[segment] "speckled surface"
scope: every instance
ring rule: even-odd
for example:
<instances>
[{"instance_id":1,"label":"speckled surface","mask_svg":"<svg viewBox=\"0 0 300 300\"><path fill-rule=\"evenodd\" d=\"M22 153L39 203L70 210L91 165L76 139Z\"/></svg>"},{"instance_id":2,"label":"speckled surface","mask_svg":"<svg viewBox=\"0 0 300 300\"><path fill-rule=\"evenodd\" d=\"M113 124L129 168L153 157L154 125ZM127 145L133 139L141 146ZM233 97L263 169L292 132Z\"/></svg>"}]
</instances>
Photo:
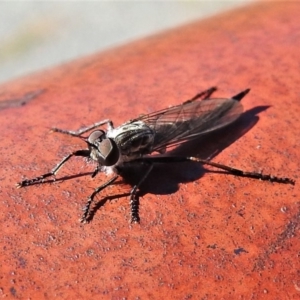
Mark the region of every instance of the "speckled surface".
<instances>
[{"instance_id":1,"label":"speckled surface","mask_svg":"<svg viewBox=\"0 0 300 300\"><path fill-rule=\"evenodd\" d=\"M251 171L261 171L299 180L299 82L299 5L295 3L272 3L253 5L102 53L87 57L59 67L14 81L0 87L2 142L0 162L1 166L0 217L2 225L0 275L0 295L10 298L51 299L55 297L73 299L87 299L93 297L109 299L189 299L285 299L298 299L300 292L299 238L300 210L298 181L295 186L270 183L205 171L199 165L188 164L157 168L142 189L140 201L140 225L130 225L128 197L122 197L108 202L97 211L91 224L83 225L78 222L86 198L106 176L101 174L92 180L88 175L16 190L13 183L45 173L68 153L85 145L80 140L57 134L48 134L52 126L73 130L110 116L116 125L141 114L182 102L202 90L215 85L219 87L215 97L229 97L248 87L253 90L243 100L245 113L240 120L224 132L216 134L203 144L194 143L182 150L193 155L212 156L214 161ZM93 166L78 158L60 172L57 179L79 173L84 174L93 170ZM126 194L130 188L129 184L119 184L105 190L102 196Z\"/></svg>"}]
</instances>

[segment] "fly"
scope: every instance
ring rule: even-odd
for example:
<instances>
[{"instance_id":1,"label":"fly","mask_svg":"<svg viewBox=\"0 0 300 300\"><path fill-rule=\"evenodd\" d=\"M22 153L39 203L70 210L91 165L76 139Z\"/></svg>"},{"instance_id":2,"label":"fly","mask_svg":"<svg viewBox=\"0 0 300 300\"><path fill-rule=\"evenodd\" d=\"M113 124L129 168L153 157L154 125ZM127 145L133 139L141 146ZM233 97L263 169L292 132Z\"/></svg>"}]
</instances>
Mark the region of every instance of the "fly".
<instances>
[{"instance_id":1,"label":"fly","mask_svg":"<svg viewBox=\"0 0 300 300\"><path fill-rule=\"evenodd\" d=\"M256 172L248 172L195 157L164 156L163 154L170 148L199 137L229 125L239 118L243 111L240 100L251 90L247 89L231 98L209 98L217 88L213 87L178 105L141 116L131 120L118 127L114 128L112 121L108 119L101 121L76 131L71 131L53 128L52 131L82 138L87 144L87 149L76 150L65 157L49 172L32 179L26 179L17 184L18 188L41 183L48 177L54 177L63 165L73 156L81 156L95 161L97 165L91 177L95 177L99 172L113 171L114 175L108 181L96 188L88 198L80 221L84 223L91 221L91 207L95 197L98 193L114 182L120 175L122 169L129 165L142 163L148 167L138 183L132 187L130 195L131 223L139 222L137 193L139 188L153 168L154 163L170 163L192 161L224 170L231 174L239 176L252 178L274 182L295 185L295 180L288 178L283 178ZM106 124L107 130L95 129ZM92 130L87 138L81 135ZM152 156L153 152L159 155Z\"/></svg>"}]
</instances>

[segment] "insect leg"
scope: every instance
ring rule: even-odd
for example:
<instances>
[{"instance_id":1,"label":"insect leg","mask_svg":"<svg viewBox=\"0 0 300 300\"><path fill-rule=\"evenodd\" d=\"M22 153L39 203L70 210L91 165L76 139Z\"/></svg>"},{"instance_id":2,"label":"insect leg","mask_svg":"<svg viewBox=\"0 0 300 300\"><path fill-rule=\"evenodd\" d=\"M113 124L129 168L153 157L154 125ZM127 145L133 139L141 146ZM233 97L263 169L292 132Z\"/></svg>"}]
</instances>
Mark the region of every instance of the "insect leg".
<instances>
[{"instance_id":1,"label":"insect leg","mask_svg":"<svg viewBox=\"0 0 300 300\"><path fill-rule=\"evenodd\" d=\"M295 180L285 177L278 177L268 174L264 174L257 172L250 172L241 170L217 163L212 162L204 160L194 157L189 157L188 160L199 162L202 164L210 165L211 166L227 171L227 172L238 176L252 178L261 180L266 181L281 183L286 184L290 184L294 185L295 184Z\"/></svg>"},{"instance_id":2,"label":"insect leg","mask_svg":"<svg viewBox=\"0 0 300 300\"><path fill-rule=\"evenodd\" d=\"M261 180L286 184L290 184L294 185L295 184L295 180L285 177L277 177L272 175L268 175L256 172L251 172L245 171L220 164L194 157L173 157L169 156L171 157L150 157L138 159L134 160L134 162L141 161L145 162L160 163L170 163L190 161L198 162L204 165L209 165L214 167L220 169L224 170L231 174L239 176L244 177L252 178Z\"/></svg>"},{"instance_id":3,"label":"insect leg","mask_svg":"<svg viewBox=\"0 0 300 300\"><path fill-rule=\"evenodd\" d=\"M81 223L86 223L89 221L90 213L90 209L91 205L94 200L94 198L97 194L108 186L112 184L119 176L120 175L116 175L100 186L96 188L92 194L89 197L83 209L83 214L80 220Z\"/></svg>"},{"instance_id":4,"label":"insect leg","mask_svg":"<svg viewBox=\"0 0 300 300\"><path fill-rule=\"evenodd\" d=\"M243 91L236 95L232 97L232 99L239 101L243 99L245 95L247 95L250 91L250 89L247 89Z\"/></svg>"},{"instance_id":5,"label":"insect leg","mask_svg":"<svg viewBox=\"0 0 300 300\"><path fill-rule=\"evenodd\" d=\"M93 178L98 174L101 169L100 168L99 164L98 163L94 171L91 176Z\"/></svg>"},{"instance_id":6,"label":"insect leg","mask_svg":"<svg viewBox=\"0 0 300 300\"><path fill-rule=\"evenodd\" d=\"M51 131L54 132L58 132L60 133L69 135L79 137L77 136L81 136L84 133L89 131L102 125L107 124L109 129L113 129L113 124L111 120L107 119L95 123L89 126L81 128L80 129L75 131L69 130L65 130L57 128L52 128Z\"/></svg>"},{"instance_id":7,"label":"insect leg","mask_svg":"<svg viewBox=\"0 0 300 300\"><path fill-rule=\"evenodd\" d=\"M194 101L200 98L203 100L208 99L217 89L216 87L212 87L208 89L197 94L192 98L184 102L185 103L193 102Z\"/></svg>"},{"instance_id":8,"label":"insect leg","mask_svg":"<svg viewBox=\"0 0 300 300\"><path fill-rule=\"evenodd\" d=\"M139 205L138 200L136 196L137 192L137 190L148 176L152 169L153 169L153 165L152 162L148 161L146 161L146 162L149 166L146 172L142 178L140 180L132 189L130 193L130 198L131 216L131 223L139 223L140 218L139 217L138 208L139 210Z\"/></svg>"},{"instance_id":9,"label":"insect leg","mask_svg":"<svg viewBox=\"0 0 300 300\"><path fill-rule=\"evenodd\" d=\"M90 150L79 150L70 154L65 157L49 172L35 178L31 179L26 179L16 184L17 188L19 188L36 184L41 183L43 182L45 178L53 176L57 175L56 174L63 165L73 156L78 156L89 157Z\"/></svg>"}]
</instances>

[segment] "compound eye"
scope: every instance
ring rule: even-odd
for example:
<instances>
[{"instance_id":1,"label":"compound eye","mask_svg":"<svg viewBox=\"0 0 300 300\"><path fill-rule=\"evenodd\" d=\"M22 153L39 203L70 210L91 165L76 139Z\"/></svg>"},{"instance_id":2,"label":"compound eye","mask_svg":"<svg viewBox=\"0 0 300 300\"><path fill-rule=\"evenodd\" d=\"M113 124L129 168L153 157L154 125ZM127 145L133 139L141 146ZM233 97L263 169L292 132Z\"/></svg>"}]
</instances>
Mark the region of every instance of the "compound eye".
<instances>
[{"instance_id":1,"label":"compound eye","mask_svg":"<svg viewBox=\"0 0 300 300\"><path fill-rule=\"evenodd\" d=\"M101 130L97 130L95 131L94 131L89 135L88 140L89 143L92 144L96 141L97 141L101 142L106 136L105 137L105 132Z\"/></svg>"},{"instance_id":2,"label":"compound eye","mask_svg":"<svg viewBox=\"0 0 300 300\"><path fill-rule=\"evenodd\" d=\"M115 164L118 161L119 157L119 150L115 142L111 139L103 139L99 145L98 146L98 152L99 154L98 159L101 165L107 166L111 166Z\"/></svg>"}]
</instances>

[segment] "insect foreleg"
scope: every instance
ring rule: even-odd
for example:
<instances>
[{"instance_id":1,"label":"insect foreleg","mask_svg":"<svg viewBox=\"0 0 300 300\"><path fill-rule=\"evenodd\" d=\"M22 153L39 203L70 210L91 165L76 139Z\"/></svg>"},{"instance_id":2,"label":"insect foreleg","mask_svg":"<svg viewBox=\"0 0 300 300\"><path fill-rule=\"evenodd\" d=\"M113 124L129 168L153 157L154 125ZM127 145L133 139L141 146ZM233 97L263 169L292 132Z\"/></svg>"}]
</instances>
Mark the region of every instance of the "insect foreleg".
<instances>
[{"instance_id":1,"label":"insect foreleg","mask_svg":"<svg viewBox=\"0 0 300 300\"><path fill-rule=\"evenodd\" d=\"M87 132L102 125L107 124L108 128L109 129L113 129L113 124L111 120L107 119L95 123L89 126L81 128L80 129L75 131L69 130L65 130L57 128L52 128L51 131L54 132L58 132L60 133L78 137L79 136L83 135L82 134Z\"/></svg>"},{"instance_id":2,"label":"insect foreleg","mask_svg":"<svg viewBox=\"0 0 300 300\"><path fill-rule=\"evenodd\" d=\"M71 157L75 156L79 156L88 157L90 152L89 150L78 150L68 155L61 160L51 171L40 176L36 177L32 179L26 179L16 184L17 188L19 188L36 184L41 183L45 180L43 179L53 176L57 175L56 174L59 170Z\"/></svg>"}]
</instances>

